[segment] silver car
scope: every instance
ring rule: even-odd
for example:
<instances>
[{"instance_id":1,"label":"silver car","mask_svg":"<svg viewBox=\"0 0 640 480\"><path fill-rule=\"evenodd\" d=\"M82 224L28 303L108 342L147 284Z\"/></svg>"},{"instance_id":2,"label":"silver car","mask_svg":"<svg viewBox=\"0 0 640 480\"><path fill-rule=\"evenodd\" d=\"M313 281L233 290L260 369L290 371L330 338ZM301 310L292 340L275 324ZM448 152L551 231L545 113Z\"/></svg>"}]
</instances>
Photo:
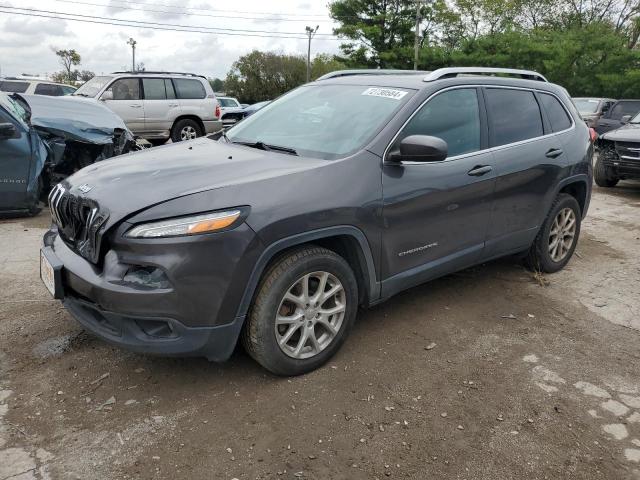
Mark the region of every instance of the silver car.
<instances>
[{"instance_id":1,"label":"silver car","mask_svg":"<svg viewBox=\"0 0 640 480\"><path fill-rule=\"evenodd\" d=\"M100 101L122 118L128 127L134 134L157 143L161 143L171 138L174 142L191 139L219 131L222 127L220 106L210 85L204 76L186 73L160 72L118 72L105 76L96 76L80 87L73 95L92 98Z\"/></svg>"}]
</instances>

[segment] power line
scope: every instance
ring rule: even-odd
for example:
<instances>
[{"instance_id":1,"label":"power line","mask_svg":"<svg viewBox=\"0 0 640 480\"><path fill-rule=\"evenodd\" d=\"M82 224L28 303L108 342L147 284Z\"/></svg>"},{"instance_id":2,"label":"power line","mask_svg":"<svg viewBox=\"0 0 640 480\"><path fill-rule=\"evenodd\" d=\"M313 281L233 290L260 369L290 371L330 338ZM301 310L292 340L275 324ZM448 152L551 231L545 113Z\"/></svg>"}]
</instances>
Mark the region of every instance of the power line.
<instances>
[{"instance_id":1,"label":"power line","mask_svg":"<svg viewBox=\"0 0 640 480\"><path fill-rule=\"evenodd\" d=\"M98 16L46 10L18 7L11 7L0 4L0 7L12 10L17 10L30 12L43 13L53 15L62 15L71 16L96 20L105 20L130 23L138 25L148 25L164 27L173 27L177 28L210 30L213 33L227 32L256 33L260 33L284 35L292 35L296 36L301 34L298 32L290 32L263 30L241 29L192 25L177 24L132 20ZM331 34L324 34L333 37Z\"/></svg>"},{"instance_id":2,"label":"power line","mask_svg":"<svg viewBox=\"0 0 640 480\"><path fill-rule=\"evenodd\" d=\"M301 17L326 17L326 15L320 14L315 14L293 15L289 13L279 12L257 12L253 11L231 10L220 9L204 7L184 7L161 3L155 3L156 6L167 8L178 9L202 11L202 10L226 13L237 13L263 15L280 15L292 17L292 16ZM145 2L141 2L133 0L112 0L112 2L141 5L148 6L149 4ZM56 0L61 1L63 0Z\"/></svg>"},{"instance_id":3,"label":"power line","mask_svg":"<svg viewBox=\"0 0 640 480\"><path fill-rule=\"evenodd\" d=\"M0 5L0 12L5 14L73 21L85 23L100 24L134 28L193 33L199 33L232 36L244 36L264 38L300 39L305 41L306 37L291 35L288 31L286 35L279 32L241 30L225 31L228 29L218 29L223 31L213 30L214 27L184 26L177 26L181 28L172 28L172 24L167 24L148 22L142 22L103 17L82 15L23 8L11 7ZM335 38L324 38L327 40L338 41L341 39ZM259 33L267 33L266 36ZM72 16L82 18L72 18Z\"/></svg>"},{"instance_id":4,"label":"power line","mask_svg":"<svg viewBox=\"0 0 640 480\"><path fill-rule=\"evenodd\" d=\"M77 0L54 0L59 2L100 7L113 9L130 10L153 13L161 13L184 16L203 16L215 18L243 19L250 20L272 21L285 22L295 22L299 23L308 22L309 20L301 18L262 17L246 16L212 14L208 14L199 12L195 13L190 13L187 11L178 11L132 7L127 4L123 5L113 5L101 3L94 3ZM249 14L253 12L245 12ZM327 19L326 21L331 21Z\"/></svg>"}]
</instances>

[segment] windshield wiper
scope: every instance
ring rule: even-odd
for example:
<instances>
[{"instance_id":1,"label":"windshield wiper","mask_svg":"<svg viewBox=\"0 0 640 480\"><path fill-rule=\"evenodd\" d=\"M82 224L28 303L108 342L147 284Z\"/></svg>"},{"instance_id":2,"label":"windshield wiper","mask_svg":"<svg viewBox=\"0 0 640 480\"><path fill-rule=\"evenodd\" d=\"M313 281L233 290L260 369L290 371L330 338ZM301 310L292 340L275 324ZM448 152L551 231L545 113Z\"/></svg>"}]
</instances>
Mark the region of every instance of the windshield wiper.
<instances>
[{"instance_id":1,"label":"windshield wiper","mask_svg":"<svg viewBox=\"0 0 640 480\"><path fill-rule=\"evenodd\" d=\"M252 142L232 141L230 142L232 143L247 146L253 148L259 149L267 151L276 151L298 156L297 150L291 148L277 145L267 144L261 141Z\"/></svg>"}]
</instances>

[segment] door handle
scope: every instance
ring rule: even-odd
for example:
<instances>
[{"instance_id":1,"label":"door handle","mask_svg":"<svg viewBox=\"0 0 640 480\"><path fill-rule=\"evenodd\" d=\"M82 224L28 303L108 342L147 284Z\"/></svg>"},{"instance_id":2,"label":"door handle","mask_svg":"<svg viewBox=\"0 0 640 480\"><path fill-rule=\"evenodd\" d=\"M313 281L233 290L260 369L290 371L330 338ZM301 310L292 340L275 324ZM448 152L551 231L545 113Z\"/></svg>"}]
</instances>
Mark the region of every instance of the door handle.
<instances>
[{"instance_id":1,"label":"door handle","mask_svg":"<svg viewBox=\"0 0 640 480\"><path fill-rule=\"evenodd\" d=\"M172 107L177 107L180 105L176 104L170 104L167 106Z\"/></svg>"},{"instance_id":2,"label":"door handle","mask_svg":"<svg viewBox=\"0 0 640 480\"><path fill-rule=\"evenodd\" d=\"M492 171L492 167L488 165L477 165L467 172L469 176L481 176Z\"/></svg>"},{"instance_id":3,"label":"door handle","mask_svg":"<svg viewBox=\"0 0 640 480\"><path fill-rule=\"evenodd\" d=\"M141 105L130 105L130 108L140 108L143 106Z\"/></svg>"},{"instance_id":4,"label":"door handle","mask_svg":"<svg viewBox=\"0 0 640 480\"><path fill-rule=\"evenodd\" d=\"M562 149L557 149L551 148L553 149L548 150L545 155L549 158L556 158L564 153Z\"/></svg>"}]
</instances>

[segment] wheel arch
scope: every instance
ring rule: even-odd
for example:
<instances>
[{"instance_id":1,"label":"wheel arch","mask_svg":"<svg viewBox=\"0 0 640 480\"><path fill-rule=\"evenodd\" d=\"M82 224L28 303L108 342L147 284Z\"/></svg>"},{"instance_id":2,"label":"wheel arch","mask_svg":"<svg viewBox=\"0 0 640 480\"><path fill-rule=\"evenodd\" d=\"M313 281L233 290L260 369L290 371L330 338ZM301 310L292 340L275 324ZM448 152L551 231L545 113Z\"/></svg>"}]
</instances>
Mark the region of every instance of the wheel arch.
<instances>
[{"instance_id":1,"label":"wheel arch","mask_svg":"<svg viewBox=\"0 0 640 480\"><path fill-rule=\"evenodd\" d=\"M198 123L198 124L201 129L203 136L205 133L205 129L204 124L201 118L196 115L192 114L182 114L175 118L171 127L171 134L173 134L173 131L177 123L182 120L186 119L193 120Z\"/></svg>"},{"instance_id":2,"label":"wheel arch","mask_svg":"<svg viewBox=\"0 0 640 480\"><path fill-rule=\"evenodd\" d=\"M561 193L565 193L574 197L580 206L582 218L584 218L589 205L589 177L585 174L581 174L564 179L559 185L554 199Z\"/></svg>"},{"instance_id":3,"label":"wheel arch","mask_svg":"<svg viewBox=\"0 0 640 480\"><path fill-rule=\"evenodd\" d=\"M238 309L237 318L246 316L257 289L258 284L269 264L274 260L295 248L305 245L317 245L333 251L342 256L349 264L354 271L358 284L361 304L370 304L378 300L380 296L380 283L378 282L372 252L365 235L360 229L352 226L336 226L303 233L281 239L268 246L260 256L254 267L246 286Z\"/></svg>"}]
</instances>

